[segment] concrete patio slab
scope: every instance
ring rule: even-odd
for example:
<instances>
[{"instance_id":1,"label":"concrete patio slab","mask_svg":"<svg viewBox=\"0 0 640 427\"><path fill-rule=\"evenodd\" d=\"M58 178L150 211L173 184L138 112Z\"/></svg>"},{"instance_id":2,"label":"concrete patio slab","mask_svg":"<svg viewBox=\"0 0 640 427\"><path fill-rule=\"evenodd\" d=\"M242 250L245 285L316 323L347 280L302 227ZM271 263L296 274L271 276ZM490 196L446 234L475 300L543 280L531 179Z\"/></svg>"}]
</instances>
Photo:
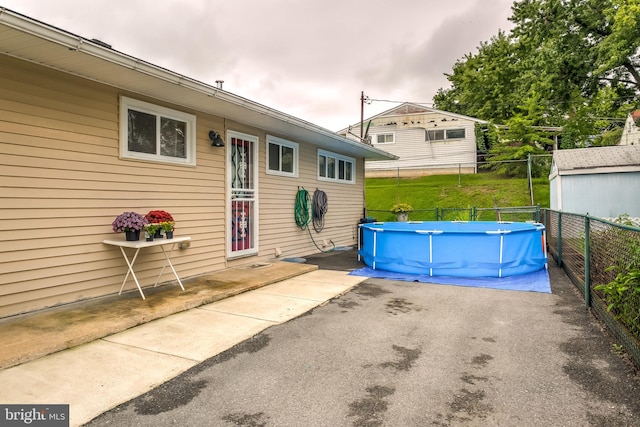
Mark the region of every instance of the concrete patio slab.
<instances>
[{"instance_id":1,"label":"concrete patio slab","mask_svg":"<svg viewBox=\"0 0 640 427\"><path fill-rule=\"evenodd\" d=\"M213 273L183 280L185 292L171 282L155 287L143 288L147 299L142 300L137 290L75 303L8 318L0 319L0 369L10 367L101 338L158 319L216 301L230 297L303 274L317 270L317 265L311 265L279 261L255 268L252 264L231 268Z\"/></svg>"},{"instance_id":2,"label":"concrete patio slab","mask_svg":"<svg viewBox=\"0 0 640 427\"><path fill-rule=\"evenodd\" d=\"M364 277L359 277L347 276L343 274L342 278L338 280L337 276L322 281L317 277L312 277L308 273L302 278L296 278L290 279L271 285L267 288L259 289L255 291L258 293L266 293L293 297L310 299L320 301L324 301L346 292L365 279Z\"/></svg>"},{"instance_id":3,"label":"concrete patio slab","mask_svg":"<svg viewBox=\"0 0 640 427\"><path fill-rule=\"evenodd\" d=\"M176 314L105 338L106 341L179 357L199 362L203 361L253 336L268 327L274 324L270 321L218 312L199 308Z\"/></svg>"},{"instance_id":4,"label":"concrete patio slab","mask_svg":"<svg viewBox=\"0 0 640 427\"><path fill-rule=\"evenodd\" d=\"M245 294L203 306L202 309L250 317L256 319L260 319L276 323L281 323L306 312L318 305L320 301L316 300L281 296L255 292L249 294Z\"/></svg>"},{"instance_id":5,"label":"concrete patio slab","mask_svg":"<svg viewBox=\"0 0 640 427\"><path fill-rule=\"evenodd\" d=\"M44 404L62 403L70 405L70 425L77 426L104 412L105 408L110 408L137 396L194 366L197 362L174 356L99 340L91 343L79 346L17 366L0 371L0 402L7 404L39 403Z\"/></svg>"}]
</instances>

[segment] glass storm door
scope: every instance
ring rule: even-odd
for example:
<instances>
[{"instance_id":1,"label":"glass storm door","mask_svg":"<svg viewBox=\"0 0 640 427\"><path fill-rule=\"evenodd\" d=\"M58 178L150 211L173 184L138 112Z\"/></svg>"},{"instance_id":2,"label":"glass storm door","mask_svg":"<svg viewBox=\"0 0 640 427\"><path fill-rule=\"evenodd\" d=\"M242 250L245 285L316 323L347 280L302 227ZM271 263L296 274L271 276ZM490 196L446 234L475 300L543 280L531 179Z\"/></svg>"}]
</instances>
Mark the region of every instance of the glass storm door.
<instances>
[{"instance_id":1,"label":"glass storm door","mask_svg":"<svg viewBox=\"0 0 640 427\"><path fill-rule=\"evenodd\" d=\"M228 137L230 154L229 160L230 164L230 199L230 240L228 244L228 255L232 257L257 253L257 213L256 202L257 176L256 172L257 162L256 156L257 148L257 139L247 135L242 135L230 132Z\"/></svg>"}]
</instances>

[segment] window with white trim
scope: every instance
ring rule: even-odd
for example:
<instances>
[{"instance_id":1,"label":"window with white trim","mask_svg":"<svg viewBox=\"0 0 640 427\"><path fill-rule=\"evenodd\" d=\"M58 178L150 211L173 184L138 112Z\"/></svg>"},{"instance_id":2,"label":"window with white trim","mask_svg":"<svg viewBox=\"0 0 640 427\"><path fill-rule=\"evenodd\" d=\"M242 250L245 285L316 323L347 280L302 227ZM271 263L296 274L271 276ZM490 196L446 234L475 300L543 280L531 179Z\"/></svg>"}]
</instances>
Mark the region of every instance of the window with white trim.
<instances>
[{"instance_id":1,"label":"window with white trim","mask_svg":"<svg viewBox=\"0 0 640 427\"><path fill-rule=\"evenodd\" d=\"M298 177L298 144L275 136L267 135L266 142L266 158L267 168L266 173L269 174L293 177Z\"/></svg>"},{"instance_id":2,"label":"window with white trim","mask_svg":"<svg viewBox=\"0 0 640 427\"><path fill-rule=\"evenodd\" d=\"M355 183L355 176L356 170L355 168L356 162L354 158L349 157L323 150L318 150L318 179L324 181L333 181L349 183Z\"/></svg>"},{"instance_id":3,"label":"window with white trim","mask_svg":"<svg viewBox=\"0 0 640 427\"><path fill-rule=\"evenodd\" d=\"M446 132L446 138L447 140L454 139L463 139L467 136L466 135L464 127L459 129L447 129Z\"/></svg>"},{"instance_id":4,"label":"window with white trim","mask_svg":"<svg viewBox=\"0 0 640 427\"><path fill-rule=\"evenodd\" d=\"M195 132L197 116L142 101L122 96L120 100L120 154L122 158L153 161L191 166L196 164L195 148L196 144Z\"/></svg>"},{"instance_id":5,"label":"window with white trim","mask_svg":"<svg viewBox=\"0 0 640 427\"><path fill-rule=\"evenodd\" d=\"M374 140L376 144L390 144L395 142L394 135L393 133L387 133L383 134L379 134L375 135L375 140Z\"/></svg>"},{"instance_id":6,"label":"window with white trim","mask_svg":"<svg viewBox=\"0 0 640 427\"><path fill-rule=\"evenodd\" d=\"M463 139L467 136L464 128L457 128L455 129L441 129L427 130L426 141L439 141L455 139Z\"/></svg>"}]
</instances>

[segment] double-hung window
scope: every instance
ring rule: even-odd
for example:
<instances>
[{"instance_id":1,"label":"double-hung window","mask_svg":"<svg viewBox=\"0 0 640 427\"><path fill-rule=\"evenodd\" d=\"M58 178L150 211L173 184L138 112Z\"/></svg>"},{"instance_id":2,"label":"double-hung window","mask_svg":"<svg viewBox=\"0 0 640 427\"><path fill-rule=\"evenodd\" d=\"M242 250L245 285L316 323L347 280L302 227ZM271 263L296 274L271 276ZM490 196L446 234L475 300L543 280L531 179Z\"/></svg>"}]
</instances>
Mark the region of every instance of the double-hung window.
<instances>
[{"instance_id":1,"label":"double-hung window","mask_svg":"<svg viewBox=\"0 0 640 427\"><path fill-rule=\"evenodd\" d=\"M196 125L196 116L164 107L122 96L120 100L120 154L122 158L144 160L185 165L196 165L195 149L196 143L195 133Z\"/></svg>"},{"instance_id":2,"label":"double-hung window","mask_svg":"<svg viewBox=\"0 0 640 427\"><path fill-rule=\"evenodd\" d=\"M267 147L266 154L267 174L295 177L298 177L298 144L293 142L282 139L268 134L266 140Z\"/></svg>"},{"instance_id":3,"label":"double-hung window","mask_svg":"<svg viewBox=\"0 0 640 427\"><path fill-rule=\"evenodd\" d=\"M376 144L390 144L395 142L393 133L386 133L384 134L379 134L375 135L375 139L374 140Z\"/></svg>"},{"instance_id":4,"label":"double-hung window","mask_svg":"<svg viewBox=\"0 0 640 427\"><path fill-rule=\"evenodd\" d=\"M335 181L349 183L355 183L355 159L350 157L345 156L323 150L318 150L318 179L325 181Z\"/></svg>"}]
</instances>

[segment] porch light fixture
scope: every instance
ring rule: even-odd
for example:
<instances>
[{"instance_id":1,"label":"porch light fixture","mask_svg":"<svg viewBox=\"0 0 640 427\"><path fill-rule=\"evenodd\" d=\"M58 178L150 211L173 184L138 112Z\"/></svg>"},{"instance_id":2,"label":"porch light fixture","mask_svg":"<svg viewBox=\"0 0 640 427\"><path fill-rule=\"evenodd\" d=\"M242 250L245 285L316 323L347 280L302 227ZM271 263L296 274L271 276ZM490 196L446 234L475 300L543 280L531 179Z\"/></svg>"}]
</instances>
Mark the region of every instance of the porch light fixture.
<instances>
[{"instance_id":1,"label":"porch light fixture","mask_svg":"<svg viewBox=\"0 0 640 427\"><path fill-rule=\"evenodd\" d=\"M211 130L208 135L212 142L212 146L217 147L224 147L224 142L221 136L218 132Z\"/></svg>"}]
</instances>

